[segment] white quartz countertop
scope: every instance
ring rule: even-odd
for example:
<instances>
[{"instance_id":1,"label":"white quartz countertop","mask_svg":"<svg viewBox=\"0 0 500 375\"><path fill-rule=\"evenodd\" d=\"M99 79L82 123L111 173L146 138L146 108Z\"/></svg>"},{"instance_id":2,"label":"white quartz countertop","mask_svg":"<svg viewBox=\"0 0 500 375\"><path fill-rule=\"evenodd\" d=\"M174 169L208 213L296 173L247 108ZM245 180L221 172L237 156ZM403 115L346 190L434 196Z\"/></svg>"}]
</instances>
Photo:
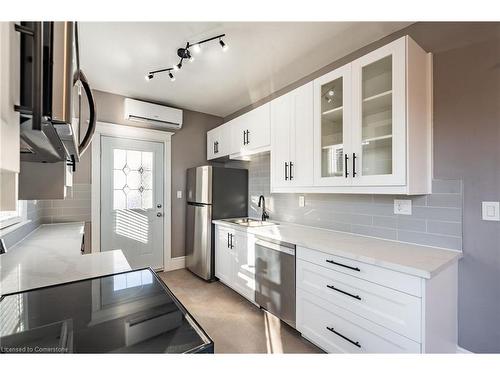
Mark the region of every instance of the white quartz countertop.
<instances>
[{"instance_id":1,"label":"white quartz countertop","mask_svg":"<svg viewBox=\"0 0 500 375\"><path fill-rule=\"evenodd\" d=\"M348 258L412 275L429 279L447 266L461 258L462 252L387 240L299 225L284 223L277 225L258 227L247 227L221 220L213 220L214 224L226 226L252 234L259 237L284 242L334 255Z\"/></svg>"},{"instance_id":2,"label":"white quartz countertop","mask_svg":"<svg viewBox=\"0 0 500 375\"><path fill-rule=\"evenodd\" d=\"M81 255L81 247L84 223L76 223L52 224L41 225L24 239L11 248L4 254L0 255L0 294L7 294L35 288L68 282L110 274L127 271L131 269L121 250L117 250Z\"/></svg>"}]
</instances>

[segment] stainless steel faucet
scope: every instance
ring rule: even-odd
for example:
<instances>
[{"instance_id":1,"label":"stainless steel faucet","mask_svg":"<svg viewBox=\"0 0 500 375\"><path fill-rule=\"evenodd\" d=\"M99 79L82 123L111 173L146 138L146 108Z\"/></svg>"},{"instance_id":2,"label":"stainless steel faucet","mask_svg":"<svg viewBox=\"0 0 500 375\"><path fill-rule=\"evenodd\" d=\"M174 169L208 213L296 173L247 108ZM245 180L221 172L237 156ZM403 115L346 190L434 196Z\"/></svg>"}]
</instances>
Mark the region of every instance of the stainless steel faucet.
<instances>
[{"instance_id":1,"label":"stainless steel faucet","mask_svg":"<svg viewBox=\"0 0 500 375\"><path fill-rule=\"evenodd\" d=\"M262 207L262 221L267 221L265 220L269 219L269 215L266 210L265 203L265 197L262 195L260 195L258 203L258 207Z\"/></svg>"}]
</instances>

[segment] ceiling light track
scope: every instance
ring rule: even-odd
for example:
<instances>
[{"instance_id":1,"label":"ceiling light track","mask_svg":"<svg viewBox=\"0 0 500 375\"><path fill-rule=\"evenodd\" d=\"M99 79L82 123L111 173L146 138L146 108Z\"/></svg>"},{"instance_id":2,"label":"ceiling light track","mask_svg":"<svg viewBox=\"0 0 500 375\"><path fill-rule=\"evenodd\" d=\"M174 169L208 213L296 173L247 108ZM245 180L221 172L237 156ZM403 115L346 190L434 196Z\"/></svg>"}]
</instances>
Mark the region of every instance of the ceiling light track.
<instances>
[{"instance_id":1,"label":"ceiling light track","mask_svg":"<svg viewBox=\"0 0 500 375\"><path fill-rule=\"evenodd\" d=\"M222 50L225 52L228 48L228 45L221 39L227 35L225 34L222 34L209 38L193 43L187 42L185 47L177 49L177 55L180 59L178 64L176 64L172 67L160 69L148 72L145 78L148 81L154 78L155 74L167 72L169 77L172 82L176 80L171 71L177 71L181 69L183 65L184 60L188 60L189 62L193 62L194 58L191 52L191 47L195 53L201 52L201 45L211 41L218 40Z\"/></svg>"}]
</instances>

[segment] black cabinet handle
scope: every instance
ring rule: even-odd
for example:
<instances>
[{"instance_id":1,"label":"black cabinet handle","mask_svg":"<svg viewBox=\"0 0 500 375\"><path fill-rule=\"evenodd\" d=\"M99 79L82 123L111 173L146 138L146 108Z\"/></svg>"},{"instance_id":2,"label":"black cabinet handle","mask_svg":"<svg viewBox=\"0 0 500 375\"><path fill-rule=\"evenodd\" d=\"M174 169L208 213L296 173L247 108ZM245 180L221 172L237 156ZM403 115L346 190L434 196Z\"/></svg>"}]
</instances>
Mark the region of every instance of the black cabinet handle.
<instances>
[{"instance_id":1,"label":"black cabinet handle","mask_svg":"<svg viewBox=\"0 0 500 375\"><path fill-rule=\"evenodd\" d=\"M230 247L232 250L234 246L233 245L233 234L230 234Z\"/></svg>"},{"instance_id":2,"label":"black cabinet handle","mask_svg":"<svg viewBox=\"0 0 500 375\"><path fill-rule=\"evenodd\" d=\"M246 131L243 131L243 145L246 145Z\"/></svg>"},{"instance_id":3,"label":"black cabinet handle","mask_svg":"<svg viewBox=\"0 0 500 375\"><path fill-rule=\"evenodd\" d=\"M344 154L344 166L345 174L345 178L348 178L349 175L348 170L348 154Z\"/></svg>"},{"instance_id":4,"label":"black cabinet handle","mask_svg":"<svg viewBox=\"0 0 500 375\"><path fill-rule=\"evenodd\" d=\"M358 295L354 295L350 293L344 291L337 288L332 285L325 285L329 288L333 290L344 294L356 299L361 300L361 297Z\"/></svg>"},{"instance_id":5,"label":"black cabinet handle","mask_svg":"<svg viewBox=\"0 0 500 375\"><path fill-rule=\"evenodd\" d=\"M288 180L288 163L286 162L284 163L285 169L285 180Z\"/></svg>"},{"instance_id":6,"label":"black cabinet handle","mask_svg":"<svg viewBox=\"0 0 500 375\"><path fill-rule=\"evenodd\" d=\"M361 348L361 345L356 340L356 342L350 339L345 336L334 330L334 328L330 327L327 326L326 329L347 341L356 346L359 348Z\"/></svg>"},{"instance_id":7,"label":"black cabinet handle","mask_svg":"<svg viewBox=\"0 0 500 375\"><path fill-rule=\"evenodd\" d=\"M327 259L326 262L332 264L346 268L360 272L360 269L358 267L354 267L350 266L330 260Z\"/></svg>"},{"instance_id":8,"label":"black cabinet handle","mask_svg":"<svg viewBox=\"0 0 500 375\"><path fill-rule=\"evenodd\" d=\"M230 233L227 233L227 247L230 248Z\"/></svg>"},{"instance_id":9,"label":"black cabinet handle","mask_svg":"<svg viewBox=\"0 0 500 375\"><path fill-rule=\"evenodd\" d=\"M294 163L290 161L289 164L289 170L290 174L289 172L290 177L289 177L291 181L293 179L293 175L292 170L293 172L292 168L294 164L292 164Z\"/></svg>"},{"instance_id":10,"label":"black cabinet handle","mask_svg":"<svg viewBox=\"0 0 500 375\"><path fill-rule=\"evenodd\" d=\"M357 173L356 172L356 165L355 167L356 161L356 155L357 154L353 153L353 161L352 159L353 171L352 175L353 179L355 177Z\"/></svg>"},{"instance_id":11,"label":"black cabinet handle","mask_svg":"<svg viewBox=\"0 0 500 375\"><path fill-rule=\"evenodd\" d=\"M246 133L246 137L247 143L248 145L250 143L249 138L249 133L250 133L248 129L247 129Z\"/></svg>"}]
</instances>

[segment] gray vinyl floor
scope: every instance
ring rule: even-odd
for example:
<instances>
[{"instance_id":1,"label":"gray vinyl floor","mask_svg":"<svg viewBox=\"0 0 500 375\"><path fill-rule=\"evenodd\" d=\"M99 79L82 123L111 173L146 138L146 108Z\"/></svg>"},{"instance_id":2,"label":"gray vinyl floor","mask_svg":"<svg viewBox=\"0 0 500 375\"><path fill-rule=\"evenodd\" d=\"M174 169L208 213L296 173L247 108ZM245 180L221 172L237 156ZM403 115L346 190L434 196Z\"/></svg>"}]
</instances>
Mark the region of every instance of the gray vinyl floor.
<instances>
[{"instance_id":1,"label":"gray vinyl floor","mask_svg":"<svg viewBox=\"0 0 500 375\"><path fill-rule=\"evenodd\" d=\"M208 283L197 277L185 269L168 272L162 272L158 274L182 303L190 312L210 336L214 340L216 353L321 353L322 351L306 340L301 337L299 333L272 315L263 311L229 288L219 282Z\"/></svg>"}]
</instances>

